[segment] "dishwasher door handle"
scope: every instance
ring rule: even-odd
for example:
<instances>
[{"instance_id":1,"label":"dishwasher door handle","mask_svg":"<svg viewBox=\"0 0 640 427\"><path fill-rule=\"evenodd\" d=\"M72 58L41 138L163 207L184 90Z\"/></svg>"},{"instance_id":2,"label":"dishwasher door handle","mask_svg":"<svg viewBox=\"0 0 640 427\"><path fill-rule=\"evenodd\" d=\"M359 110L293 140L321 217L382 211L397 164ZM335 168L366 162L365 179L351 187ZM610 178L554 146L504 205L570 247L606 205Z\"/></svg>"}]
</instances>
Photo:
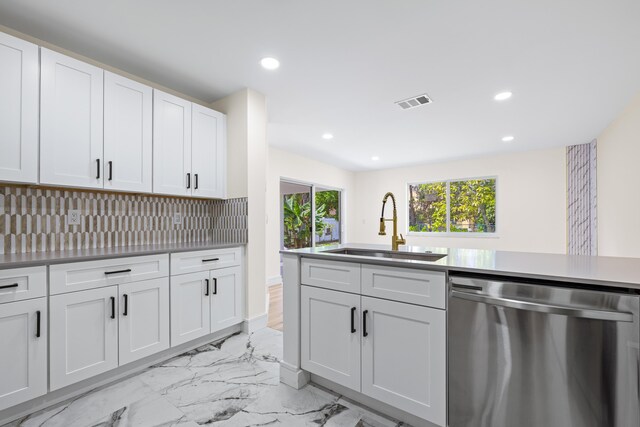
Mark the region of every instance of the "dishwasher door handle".
<instances>
[{"instance_id":1,"label":"dishwasher door handle","mask_svg":"<svg viewBox=\"0 0 640 427\"><path fill-rule=\"evenodd\" d=\"M624 312L573 307L541 303L537 302L527 301L496 297L480 294L461 291L454 289L451 290L451 297L463 299L470 301L509 308L549 314L554 314L580 318L599 320L622 322L633 322L633 314L628 312Z\"/></svg>"}]
</instances>

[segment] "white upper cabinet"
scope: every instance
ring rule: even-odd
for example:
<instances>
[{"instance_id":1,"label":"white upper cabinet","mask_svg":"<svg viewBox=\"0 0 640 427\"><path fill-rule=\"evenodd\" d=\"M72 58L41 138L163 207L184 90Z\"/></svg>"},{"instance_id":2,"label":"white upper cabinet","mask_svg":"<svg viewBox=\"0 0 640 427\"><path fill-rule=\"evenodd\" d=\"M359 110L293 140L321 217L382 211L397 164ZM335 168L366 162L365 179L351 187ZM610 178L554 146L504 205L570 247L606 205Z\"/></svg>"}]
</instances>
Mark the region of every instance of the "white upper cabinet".
<instances>
[{"instance_id":1,"label":"white upper cabinet","mask_svg":"<svg viewBox=\"0 0 640 427\"><path fill-rule=\"evenodd\" d=\"M154 90L153 133L154 142L153 153L153 193L184 196L191 195L194 182L191 170L191 102L185 100L158 90Z\"/></svg>"},{"instance_id":2,"label":"white upper cabinet","mask_svg":"<svg viewBox=\"0 0 640 427\"><path fill-rule=\"evenodd\" d=\"M192 104L192 171L194 180L192 194L195 196L213 198L226 198L226 115L196 104Z\"/></svg>"},{"instance_id":3,"label":"white upper cabinet","mask_svg":"<svg viewBox=\"0 0 640 427\"><path fill-rule=\"evenodd\" d=\"M39 75L38 46L0 32L0 177L0 181L8 181L36 183L38 178L37 166L38 162L37 152L38 146L38 118L39 88L38 79Z\"/></svg>"},{"instance_id":4,"label":"white upper cabinet","mask_svg":"<svg viewBox=\"0 0 640 427\"><path fill-rule=\"evenodd\" d=\"M40 155L40 182L44 184L92 188L103 188L102 164L103 148L103 70L99 68L41 47L41 110Z\"/></svg>"},{"instance_id":5,"label":"white upper cabinet","mask_svg":"<svg viewBox=\"0 0 640 427\"><path fill-rule=\"evenodd\" d=\"M140 192L152 192L152 123L153 93L150 87L115 74L105 71L104 82L104 165L103 172L105 189Z\"/></svg>"}]
</instances>

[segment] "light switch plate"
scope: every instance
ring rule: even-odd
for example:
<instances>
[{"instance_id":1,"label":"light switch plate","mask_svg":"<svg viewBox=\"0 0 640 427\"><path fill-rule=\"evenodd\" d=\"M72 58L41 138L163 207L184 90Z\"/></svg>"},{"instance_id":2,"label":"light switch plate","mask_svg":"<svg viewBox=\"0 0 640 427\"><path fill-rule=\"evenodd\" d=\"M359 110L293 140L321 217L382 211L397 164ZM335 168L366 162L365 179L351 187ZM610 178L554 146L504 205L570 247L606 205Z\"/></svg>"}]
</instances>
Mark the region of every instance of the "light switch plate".
<instances>
[{"instance_id":1,"label":"light switch plate","mask_svg":"<svg viewBox=\"0 0 640 427\"><path fill-rule=\"evenodd\" d=\"M67 221L68 225L80 225L81 221L81 219L80 210L69 210L68 213L67 217Z\"/></svg>"}]
</instances>

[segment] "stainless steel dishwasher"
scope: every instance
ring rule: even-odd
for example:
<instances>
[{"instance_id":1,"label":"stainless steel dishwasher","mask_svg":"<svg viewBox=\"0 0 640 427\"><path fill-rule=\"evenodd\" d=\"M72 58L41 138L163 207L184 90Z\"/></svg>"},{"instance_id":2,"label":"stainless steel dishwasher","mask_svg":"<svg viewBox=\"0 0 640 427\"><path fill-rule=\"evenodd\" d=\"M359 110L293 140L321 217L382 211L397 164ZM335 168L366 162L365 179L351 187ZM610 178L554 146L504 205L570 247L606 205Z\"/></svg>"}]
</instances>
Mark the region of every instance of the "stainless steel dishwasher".
<instances>
[{"instance_id":1,"label":"stainless steel dishwasher","mask_svg":"<svg viewBox=\"0 0 640 427\"><path fill-rule=\"evenodd\" d=\"M448 418L451 427L640 427L640 351L639 296L633 293L594 289L586 290L571 285L522 283L457 276L452 276L449 285L448 327Z\"/></svg>"}]
</instances>

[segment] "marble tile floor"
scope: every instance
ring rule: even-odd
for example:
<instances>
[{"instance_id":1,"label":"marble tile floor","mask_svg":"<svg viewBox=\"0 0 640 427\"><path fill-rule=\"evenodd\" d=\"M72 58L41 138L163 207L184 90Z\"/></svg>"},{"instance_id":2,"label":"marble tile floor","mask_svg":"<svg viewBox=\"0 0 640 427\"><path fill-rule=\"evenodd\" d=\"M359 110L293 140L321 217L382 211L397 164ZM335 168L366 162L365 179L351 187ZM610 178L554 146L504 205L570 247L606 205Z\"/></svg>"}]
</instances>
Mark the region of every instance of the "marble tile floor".
<instances>
[{"instance_id":1,"label":"marble tile floor","mask_svg":"<svg viewBox=\"0 0 640 427\"><path fill-rule=\"evenodd\" d=\"M6 425L12 427L79 427L164 426L192 427L206 425L230 427L259 426L396 427L404 424L378 415L343 398L312 385L297 391L279 382L279 360L282 355L282 332L266 328L249 335L240 333L188 352L147 369L139 374L95 390L63 403L30 415Z\"/></svg>"}]
</instances>

